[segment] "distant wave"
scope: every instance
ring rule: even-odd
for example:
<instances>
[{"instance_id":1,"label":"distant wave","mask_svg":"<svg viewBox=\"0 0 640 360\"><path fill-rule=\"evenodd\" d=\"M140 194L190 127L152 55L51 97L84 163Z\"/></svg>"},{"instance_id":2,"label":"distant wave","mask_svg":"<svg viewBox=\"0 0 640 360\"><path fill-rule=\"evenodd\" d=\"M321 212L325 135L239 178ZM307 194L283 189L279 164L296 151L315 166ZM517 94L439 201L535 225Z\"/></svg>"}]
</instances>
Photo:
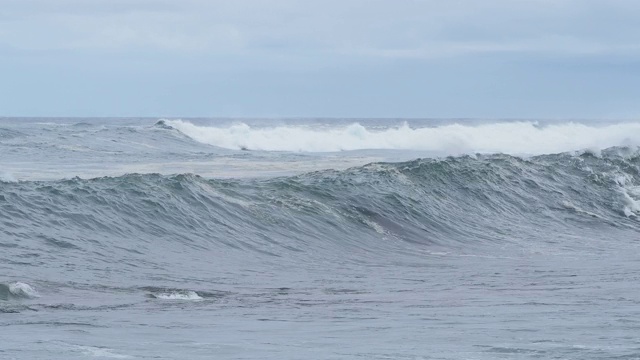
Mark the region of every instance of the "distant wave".
<instances>
[{"instance_id":1,"label":"distant wave","mask_svg":"<svg viewBox=\"0 0 640 360\"><path fill-rule=\"evenodd\" d=\"M17 181L14 176L9 173L1 171L0 172L0 182L13 182Z\"/></svg>"},{"instance_id":2,"label":"distant wave","mask_svg":"<svg viewBox=\"0 0 640 360\"><path fill-rule=\"evenodd\" d=\"M20 299L24 299L35 298L39 297L39 293L30 285L26 283L20 282L14 282L9 284L0 284L0 300Z\"/></svg>"},{"instance_id":3,"label":"distant wave","mask_svg":"<svg viewBox=\"0 0 640 360\"><path fill-rule=\"evenodd\" d=\"M173 291L171 292L163 292L152 294L150 296L157 299L168 300L202 300L203 298L194 291Z\"/></svg>"},{"instance_id":4,"label":"distant wave","mask_svg":"<svg viewBox=\"0 0 640 360\"><path fill-rule=\"evenodd\" d=\"M146 291L149 298L163 300L204 300L219 299L229 294L220 291L213 293L214 292L197 291L185 289L166 288L150 287L143 287L142 290Z\"/></svg>"},{"instance_id":5,"label":"distant wave","mask_svg":"<svg viewBox=\"0 0 640 360\"><path fill-rule=\"evenodd\" d=\"M615 146L640 146L640 123L589 124L574 122L549 124L542 126L533 121L484 123L477 125L449 124L432 127L412 128L406 123L400 127L381 129L372 129L357 123L339 127L327 127L317 128L306 126L295 126L255 127L242 123L221 127L201 126L180 120L160 120L159 126L176 129L199 142L230 149L243 149L272 151L329 152L366 149L420 150L455 155L474 153L496 153L537 155L587 149L598 150Z\"/></svg>"}]
</instances>

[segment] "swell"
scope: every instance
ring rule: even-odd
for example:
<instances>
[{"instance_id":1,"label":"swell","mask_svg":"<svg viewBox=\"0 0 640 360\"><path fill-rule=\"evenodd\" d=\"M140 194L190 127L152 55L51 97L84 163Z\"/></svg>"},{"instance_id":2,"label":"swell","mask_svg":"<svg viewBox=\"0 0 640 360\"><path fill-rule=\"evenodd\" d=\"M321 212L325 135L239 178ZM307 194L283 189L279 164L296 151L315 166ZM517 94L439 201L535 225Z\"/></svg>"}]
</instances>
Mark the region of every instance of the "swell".
<instances>
[{"instance_id":1,"label":"swell","mask_svg":"<svg viewBox=\"0 0 640 360\"><path fill-rule=\"evenodd\" d=\"M99 262L117 261L129 267L157 266L168 252L176 262L194 262L194 254L222 263L231 259L258 258L304 259L352 254L359 256L383 256L390 251L411 251L428 248L463 248L492 245L560 244L569 247L582 245L576 238L607 239L614 230L636 238L640 208L640 157L635 149L613 148L596 155L591 153L547 155L526 159L505 155L451 157L444 159L422 159L401 163L376 163L343 171L324 171L266 180L214 180L190 174L167 176L152 174L41 182L0 182L0 230L8 262L42 264L55 256L87 257Z\"/></svg>"}]
</instances>

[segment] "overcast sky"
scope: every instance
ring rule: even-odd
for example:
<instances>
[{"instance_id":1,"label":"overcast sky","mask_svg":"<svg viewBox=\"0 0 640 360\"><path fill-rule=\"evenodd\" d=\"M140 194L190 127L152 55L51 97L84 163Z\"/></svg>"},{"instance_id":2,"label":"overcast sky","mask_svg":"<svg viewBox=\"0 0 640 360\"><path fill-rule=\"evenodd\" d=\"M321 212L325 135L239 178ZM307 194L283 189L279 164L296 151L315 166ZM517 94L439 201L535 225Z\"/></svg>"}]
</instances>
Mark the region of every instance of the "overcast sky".
<instances>
[{"instance_id":1,"label":"overcast sky","mask_svg":"<svg viewBox=\"0 0 640 360\"><path fill-rule=\"evenodd\" d=\"M421 117L529 118L640 118L640 1L631 0L173 0L0 0L0 116L312 117Z\"/></svg>"}]
</instances>

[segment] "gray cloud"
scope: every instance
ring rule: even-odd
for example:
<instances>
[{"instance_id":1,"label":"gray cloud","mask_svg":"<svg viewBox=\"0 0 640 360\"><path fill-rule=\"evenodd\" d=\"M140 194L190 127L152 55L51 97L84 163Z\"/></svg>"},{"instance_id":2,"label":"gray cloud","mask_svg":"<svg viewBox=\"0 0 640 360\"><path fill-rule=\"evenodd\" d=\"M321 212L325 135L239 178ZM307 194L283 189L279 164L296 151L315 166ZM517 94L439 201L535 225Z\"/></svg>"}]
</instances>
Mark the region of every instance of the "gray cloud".
<instances>
[{"instance_id":1,"label":"gray cloud","mask_svg":"<svg viewBox=\"0 0 640 360\"><path fill-rule=\"evenodd\" d=\"M449 1L419 0L384 1L380 0L335 0L313 1L278 0L199 1L103 0L91 1L69 0L1 0L0 44L20 49L49 49L116 50L145 49L230 54L314 52L337 56L411 57L426 58L480 53L538 53L585 56L612 53L638 53L640 30L636 23L640 15L640 3L632 1L558 0L496 0L492 1L454 0Z\"/></svg>"}]
</instances>

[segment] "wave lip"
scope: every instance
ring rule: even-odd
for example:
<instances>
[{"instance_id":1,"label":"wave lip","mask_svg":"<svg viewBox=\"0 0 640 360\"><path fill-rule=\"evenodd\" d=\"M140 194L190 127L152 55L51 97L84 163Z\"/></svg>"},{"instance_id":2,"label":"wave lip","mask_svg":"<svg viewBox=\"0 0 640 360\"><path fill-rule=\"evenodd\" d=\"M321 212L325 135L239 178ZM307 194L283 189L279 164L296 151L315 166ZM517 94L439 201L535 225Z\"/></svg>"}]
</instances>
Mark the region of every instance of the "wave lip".
<instances>
[{"instance_id":1,"label":"wave lip","mask_svg":"<svg viewBox=\"0 0 640 360\"><path fill-rule=\"evenodd\" d=\"M455 123L429 127L412 127L407 123L397 127L377 128L370 128L358 123L342 126L314 127L299 125L284 125L272 127L257 127L239 123L224 127L200 126L183 120L161 120L155 125L175 129L199 142L224 148L239 150L283 151L304 152L329 152L372 149L383 150L409 150L426 151L447 155L457 155L475 153L503 153L515 155L537 155L589 149L595 152L601 149L617 146L640 146L640 139L631 135L640 133L640 122L595 124L572 122L541 125L534 121L500 122L471 125Z\"/></svg>"},{"instance_id":2,"label":"wave lip","mask_svg":"<svg viewBox=\"0 0 640 360\"><path fill-rule=\"evenodd\" d=\"M154 124L154 127L162 129L171 130L175 129L171 126L172 125L167 124L167 120L161 119Z\"/></svg>"}]
</instances>

